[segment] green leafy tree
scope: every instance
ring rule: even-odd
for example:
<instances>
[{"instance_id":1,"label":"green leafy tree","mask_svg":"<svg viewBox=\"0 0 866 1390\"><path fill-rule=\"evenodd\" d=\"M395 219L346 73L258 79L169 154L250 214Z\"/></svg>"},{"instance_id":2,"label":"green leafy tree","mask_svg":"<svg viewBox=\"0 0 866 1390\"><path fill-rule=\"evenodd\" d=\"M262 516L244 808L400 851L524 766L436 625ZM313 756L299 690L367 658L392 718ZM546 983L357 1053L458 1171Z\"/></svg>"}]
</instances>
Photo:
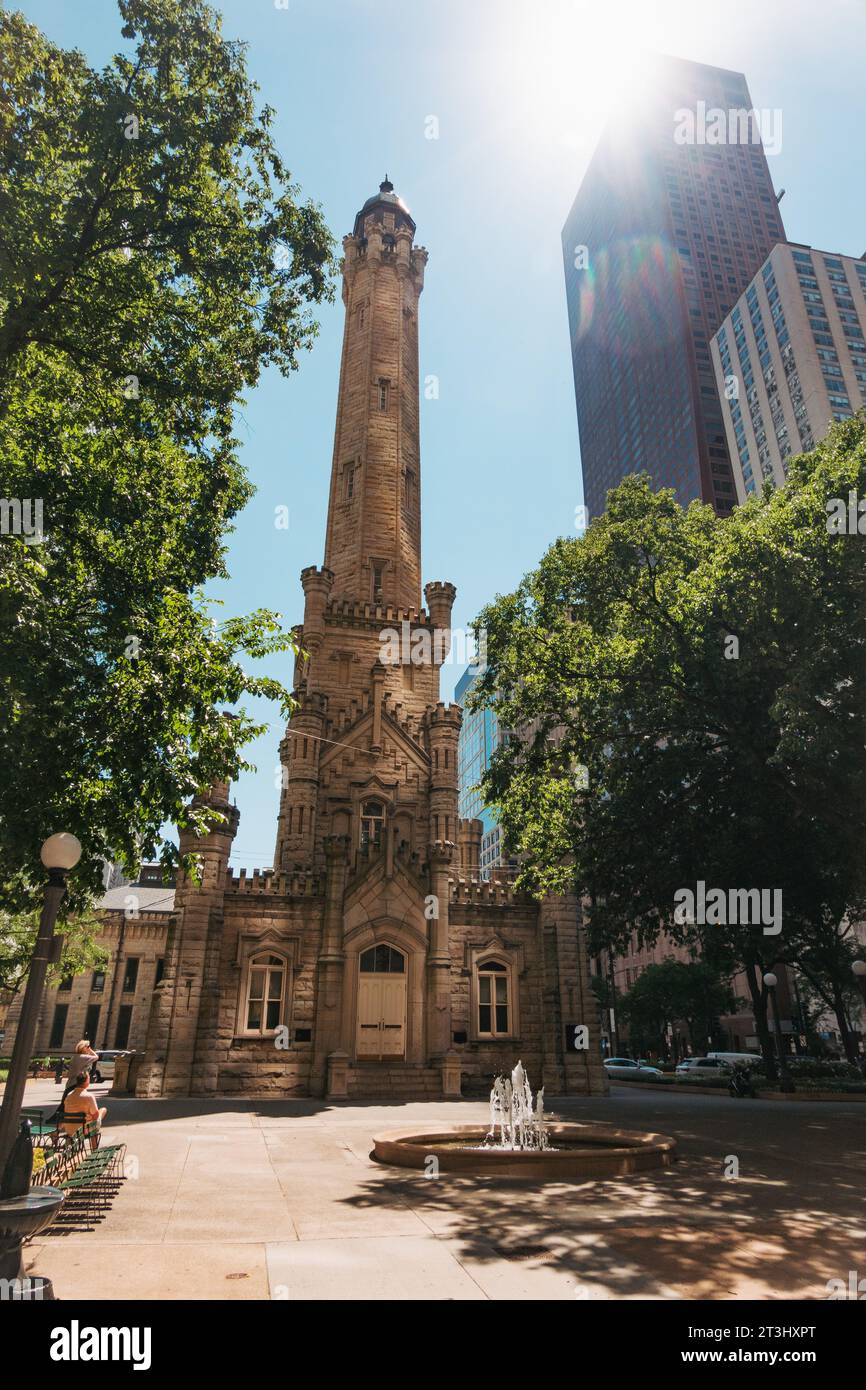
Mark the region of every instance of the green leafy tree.
<instances>
[{"instance_id":1,"label":"green leafy tree","mask_svg":"<svg viewBox=\"0 0 866 1390\"><path fill-rule=\"evenodd\" d=\"M11 913L0 909L0 992L16 993L25 985L38 932L39 912ZM90 913L68 918L63 927L63 947L58 961L48 967L47 980L49 986L64 980L104 966L109 962L109 953L97 944L96 938L102 929L101 922Z\"/></svg>"},{"instance_id":2,"label":"green leafy tree","mask_svg":"<svg viewBox=\"0 0 866 1390\"><path fill-rule=\"evenodd\" d=\"M813 453L791 461L786 485L753 498L724 521L698 502L681 509L670 490L653 492L645 477L630 477L608 495L608 508L581 539L557 541L515 593L498 598L478 618L486 633L488 664L473 701L493 704L502 725L517 732L496 754L483 784L487 802L497 807L507 838L523 859L523 882L537 892L575 888L591 902L590 938L593 949L624 948L633 930L645 946L667 931L675 941L695 944L704 928L673 919L675 893L700 881L724 889L762 887L782 892L783 928L778 937L759 925L712 927L713 936L745 970L762 1048L773 1069L763 971L813 948L819 935L866 911L866 862L862 853L862 808L866 794L866 538L857 534L833 534L827 523L833 498L866 497L866 419L836 425Z\"/></svg>"},{"instance_id":3,"label":"green leafy tree","mask_svg":"<svg viewBox=\"0 0 866 1390\"><path fill-rule=\"evenodd\" d=\"M102 855L134 865L142 857L173 856L159 826L179 819L195 791L244 767L241 749L262 730L242 709L230 720L219 712L252 694L289 704L284 687L244 665L292 646L274 612L218 621L202 593L209 579L225 576L225 537L251 493L232 428L239 405L268 365L287 375L316 336L311 306L332 296L333 242L317 206L301 200L271 136L272 111L258 108L242 44L224 38L219 17L200 0L119 0L124 48L99 72L79 52L60 49L18 13L0 15L0 491L6 505L0 561L0 887L10 909L32 901L42 839L59 828L75 832L85 848L69 901L72 908L99 889Z\"/></svg>"},{"instance_id":4,"label":"green leafy tree","mask_svg":"<svg viewBox=\"0 0 866 1390\"><path fill-rule=\"evenodd\" d=\"M707 959L699 957L687 962L670 957L661 962L649 965L643 970L622 1002L621 1011L630 1025L630 1031L662 1050L666 1050L666 1036L680 1022L685 1023L692 1046L696 1051L704 1051L719 1031L719 1016L733 1009L735 1001L729 978L720 974L717 966Z\"/></svg>"}]
</instances>

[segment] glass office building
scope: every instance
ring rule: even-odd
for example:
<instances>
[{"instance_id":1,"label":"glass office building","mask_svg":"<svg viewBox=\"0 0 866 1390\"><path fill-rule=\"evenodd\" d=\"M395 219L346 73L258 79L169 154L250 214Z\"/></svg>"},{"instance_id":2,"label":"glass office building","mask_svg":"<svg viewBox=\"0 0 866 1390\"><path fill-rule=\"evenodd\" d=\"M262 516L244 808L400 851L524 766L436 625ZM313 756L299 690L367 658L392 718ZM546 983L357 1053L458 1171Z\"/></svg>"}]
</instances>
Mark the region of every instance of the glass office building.
<instances>
[{"instance_id":1,"label":"glass office building","mask_svg":"<svg viewBox=\"0 0 866 1390\"><path fill-rule=\"evenodd\" d=\"M760 132L769 123L754 115L743 74L677 59L658 58L649 76L647 95L612 118L593 157L563 229L562 239L585 503L592 517L604 511L607 491L632 472L648 471L656 487L673 486L681 504L699 497L726 514L736 501L731 463L710 351L710 340L772 248L785 237Z\"/></svg>"},{"instance_id":2,"label":"glass office building","mask_svg":"<svg viewBox=\"0 0 866 1390\"><path fill-rule=\"evenodd\" d=\"M496 748L501 741L500 727L495 713L490 709L468 711L464 702L477 677L476 667L469 665L455 687L455 699L463 708L463 719L458 746L458 805L460 818L481 820L483 827L480 854L480 872L483 879L489 879L491 870L505 866L508 861L503 853L501 829L493 813L485 806L478 786Z\"/></svg>"}]
</instances>

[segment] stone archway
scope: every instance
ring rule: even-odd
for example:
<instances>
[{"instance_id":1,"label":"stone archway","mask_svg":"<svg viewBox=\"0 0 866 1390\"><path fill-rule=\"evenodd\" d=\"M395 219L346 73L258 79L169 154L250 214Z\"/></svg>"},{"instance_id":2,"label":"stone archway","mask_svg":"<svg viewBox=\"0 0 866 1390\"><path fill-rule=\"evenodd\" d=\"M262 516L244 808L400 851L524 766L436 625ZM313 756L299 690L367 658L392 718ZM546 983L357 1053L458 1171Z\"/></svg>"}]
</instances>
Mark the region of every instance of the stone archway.
<instances>
[{"instance_id":1,"label":"stone archway","mask_svg":"<svg viewBox=\"0 0 866 1390\"><path fill-rule=\"evenodd\" d=\"M422 931L384 916L357 926L345 937L346 967L344 978L343 1049L355 1060L394 1060L416 1065L424 1062L424 991L427 942ZM388 962L403 965L403 969L366 969L372 964L386 962L385 950L396 953Z\"/></svg>"}]
</instances>

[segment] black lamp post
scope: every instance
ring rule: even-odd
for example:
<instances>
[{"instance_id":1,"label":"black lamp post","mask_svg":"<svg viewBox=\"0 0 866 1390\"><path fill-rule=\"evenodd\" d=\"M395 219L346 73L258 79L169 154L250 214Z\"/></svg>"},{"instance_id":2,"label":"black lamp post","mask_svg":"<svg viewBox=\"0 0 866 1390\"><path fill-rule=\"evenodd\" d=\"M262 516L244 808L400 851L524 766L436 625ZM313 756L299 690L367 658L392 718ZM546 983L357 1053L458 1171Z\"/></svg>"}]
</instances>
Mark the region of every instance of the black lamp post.
<instances>
[{"instance_id":1,"label":"black lamp post","mask_svg":"<svg viewBox=\"0 0 866 1390\"><path fill-rule=\"evenodd\" d=\"M864 1012L866 1012L866 960L860 959L855 959L852 963L851 968L864 1005Z\"/></svg>"},{"instance_id":2,"label":"black lamp post","mask_svg":"<svg viewBox=\"0 0 866 1390\"><path fill-rule=\"evenodd\" d=\"M777 976L771 972L763 974L763 982L770 996L774 1025L774 1030L779 1070L780 1088L781 1092L795 1092L795 1086L788 1070L786 1059L782 1044L782 1037L776 989L778 983Z\"/></svg>"},{"instance_id":3,"label":"black lamp post","mask_svg":"<svg viewBox=\"0 0 866 1390\"><path fill-rule=\"evenodd\" d=\"M17 1134L19 1114L22 1105L30 1060L33 1049L39 1012L48 965L53 959L52 940L56 921L65 892L67 873L80 861L81 844L74 835L62 832L50 836L42 846L41 859L49 873L36 943L31 960L0 1116L0 1175L3 1170Z\"/></svg>"}]
</instances>

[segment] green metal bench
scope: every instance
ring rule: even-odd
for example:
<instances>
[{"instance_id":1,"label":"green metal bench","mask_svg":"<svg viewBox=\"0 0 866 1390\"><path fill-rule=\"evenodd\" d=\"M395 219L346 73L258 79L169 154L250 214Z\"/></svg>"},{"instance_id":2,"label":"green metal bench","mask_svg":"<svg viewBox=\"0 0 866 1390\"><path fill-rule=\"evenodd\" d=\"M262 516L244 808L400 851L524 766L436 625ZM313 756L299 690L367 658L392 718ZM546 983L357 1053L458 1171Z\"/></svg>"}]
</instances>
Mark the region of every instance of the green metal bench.
<instances>
[{"instance_id":1,"label":"green metal bench","mask_svg":"<svg viewBox=\"0 0 866 1390\"><path fill-rule=\"evenodd\" d=\"M35 1148L43 1149L44 1161L42 1167L34 1173L32 1181L34 1186L47 1185L56 1187L65 1193L67 1199L59 1209L54 1223L56 1227L78 1223L103 1215L123 1178L126 1144L102 1145L99 1122L81 1114L67 1114L60 1120L53 1122L45 1119L40 1112L30 1112L25 1115L31 1122L31 1135ZM59 1127L63 1124L71 1124L82 1121L71 1135Z\"/></svg>"}]
</instances>

